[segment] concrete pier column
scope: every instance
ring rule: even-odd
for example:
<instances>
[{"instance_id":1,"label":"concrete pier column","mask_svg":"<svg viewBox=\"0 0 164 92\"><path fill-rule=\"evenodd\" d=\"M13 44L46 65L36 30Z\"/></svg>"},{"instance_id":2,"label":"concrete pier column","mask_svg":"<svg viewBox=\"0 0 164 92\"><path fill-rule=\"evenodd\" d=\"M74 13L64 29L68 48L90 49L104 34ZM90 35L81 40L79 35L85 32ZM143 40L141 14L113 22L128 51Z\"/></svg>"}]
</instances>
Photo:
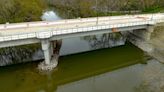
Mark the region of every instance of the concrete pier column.
<instances>
[{"instance_id":1,"label":"concrete pier column","mask_svg":"<svg viewBox=\"0 0 164 92\"><path fill-rule=\"evenodd\" d=\"M38 65L39 70L47 71L51 71L52 70L57 66L58 62L57 56L56 58L53 52L54 47L53 49L53 43L48 40L50 39L41 39L41 45L44 55L45 60Z\"/></svg>"},{"instance_id":2,"label":"concrete pier column","mask_svg":"<svg viewBox=\"0 0 164 92\"><path fill-rule=\"evenodd\" d=\"M50 51L50 43L48 39L44 40L42 40L41 43L42 48L44 55L45 61L44 61L46 65L49 65L51 63L51 59L52 53Z\"/></svg>"},{"instance_id":3,"label":"concrete pier column","mask_svg":"<svg viewBox=\"0 0 164 92\"><path fill-rule=\"evenodd\" d=\"M147 27L147 31L151 33L154 32L154 25L148 25Z\"/></svg>"},{"instance_id":4,"label":"concrete pier column","mask_svg":"<svg viewBox=\"0 0 164 92\"><path fill-rule=\"evenodd\" d=\"M146 31L147 29L146 37L147 35L147 39L145 40L149 41L151 38L151 36L154 31L154 25L148 25Z\"/></svg>"}]
</instances>

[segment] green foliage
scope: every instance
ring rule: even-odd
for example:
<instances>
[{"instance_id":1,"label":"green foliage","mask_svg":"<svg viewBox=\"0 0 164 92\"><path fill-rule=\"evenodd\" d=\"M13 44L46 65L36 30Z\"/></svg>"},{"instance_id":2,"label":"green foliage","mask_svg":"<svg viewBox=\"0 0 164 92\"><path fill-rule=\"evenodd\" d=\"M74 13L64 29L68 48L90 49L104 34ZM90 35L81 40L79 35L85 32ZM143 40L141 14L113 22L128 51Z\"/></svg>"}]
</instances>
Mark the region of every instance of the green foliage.
<instances>
[{"instance_id":1,"label":"green foliage","mask_svg":"<svg viewBox=\"0 0 164 92\"><path fill-rule=\"evenodd\" d=\"M42 0L0 0L1 4L0 2L0 23L13 22L23 22L36 21L40 20L40 16L41 16L44 9L46 9L46 3Z\"/></svg>"},{"instance_id":2,"label":"green foliage","mask_svg":"<svg viewBox=\"0 0 164 92\"><path fill-rule=\"evenodd\" d=\"M144 10L142 11L146 13L150 13L163 12L164 11L164 7L154 6L147 8Z\"/></svg>"},{"instance_id":3,"label":"green foliage","mask_svg":"<svg viewBox=\"0 0 164 92\"><path fill-rule=\"evenodd\" d=\"M106 16L127 14L142 13L146 13L159 12L163 12L164 10L164 0L52 0L50 4L50 5L55 7L57 9L61 9L58 11L64 11L63 16L64 14L64 18L69 18L86 17L104 16ZM135 12L130 12L133 11Z\"/></svg>"}]
</instances>

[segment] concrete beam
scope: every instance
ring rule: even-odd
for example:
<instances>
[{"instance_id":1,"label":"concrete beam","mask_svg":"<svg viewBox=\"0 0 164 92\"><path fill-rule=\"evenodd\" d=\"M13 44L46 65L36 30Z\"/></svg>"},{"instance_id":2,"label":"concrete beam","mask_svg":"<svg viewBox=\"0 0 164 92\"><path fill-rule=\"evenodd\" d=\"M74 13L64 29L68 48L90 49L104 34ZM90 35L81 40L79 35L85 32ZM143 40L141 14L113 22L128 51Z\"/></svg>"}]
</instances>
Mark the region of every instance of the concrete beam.
<instances>
[{"instance_id":1,"label":"concrete beam","mask_svg":"<svg viewBox=\"0 0 164 92\"><path fill-rule=\"evenodd\" d=\"M76 33L74 34L70 34L60 35L54 36L51 38L50 39L51 41L55 40L66 39L64 38L78 37L84 36L95 35L107 33L113 33L112 29L106 29L104 30L90 31ZM147 25L141 25L143 26L138 26L128 27L116 28L117 30L117 32L125 31L129 31L137 29L143 29L147 28Z\"/></svg>"},{"instance_id":2,"label":"concrete beam","mask_svg":"<svg viewBox=\"0 0 164 92\"><path fill-rule=\"evenodd\" d=\"M38 39L25 39L21 40L16 40L3 42L0 43L0 48L10 47L15 46L25 45L37 43L40 43L40 40Z\"/></svg>"},{"instance_id":3,"label":"concrete beam","mask_svg":"<svg viewBox=\"0 0 164 92\"><path fill-rule=\"evenodd\" d=\"M90 35L94 35L108 33L112 33L112 29L107 29L103 30L91 31L82 32L71 34L60 35L54 36L51 38L50 37L50 41L58 40L66 38L75 37L86 36ZM8 47L17 46L30 44L39 43L41 42L41 40L36 38L32 38L34 39L29 39L15 40L3 42L1 42L0 47L1 48ZM143 25L141 26L126 27L118 28L116 28L118 32L123 31L128 31L137 29L141 29L148 28L148 30L153 31L151 30L151 26L149 27L146 26L148 25Z\"/></svg>"},{"instance_id":4,"label":"concrete beam","mask_svg":"<svg viewBox=\"0 0 164 92\"><path fill-rule=\"evenodd\" d=\"M152 25L146 25L148 26L144 29L141 29L133 30L131 33L140 38L146 41L149 41L151 39L151 35L154 30L154 26Z\"/></svg>"}]
</instances>

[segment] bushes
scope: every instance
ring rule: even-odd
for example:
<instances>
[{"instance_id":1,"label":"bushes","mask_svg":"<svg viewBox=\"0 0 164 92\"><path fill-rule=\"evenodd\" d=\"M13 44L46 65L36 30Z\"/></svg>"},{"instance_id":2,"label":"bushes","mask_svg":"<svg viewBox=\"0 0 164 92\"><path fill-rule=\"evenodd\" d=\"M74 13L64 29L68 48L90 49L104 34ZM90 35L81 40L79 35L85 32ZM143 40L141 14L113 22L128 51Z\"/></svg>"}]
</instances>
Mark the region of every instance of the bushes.
<instances>
[{"instance_id":1,"label":"bushes","mask_svg":"<svg viewBox=\"0 0 164 92\"><path fill-rule=\"evenodd\" d=\"M40 16L41 16L44 9L46 9L46 7L47 7L45 2L42 0L0 0L1 4L0 2L0 23L13 22L23 22L36 21L40 20Z\"/></svg>"},{"instance_id":2,"label":"bushes","mask_svg":"<svg viewBox=\"0 0 164 92\"><path fill-rule=\"evenodd\" d=\"M159 11L164 10L164 0L163 0L53 0L49 3L57 9L61 9L60 10L65 12L65 14L67 17L67 18L71 17L69 16L70 14L68 13L74 14L74 17L84 17L97 16L98 13L98 16L117 15L117 13L111 13L114 11L118 11L118 14L120 14L119 11L141 11L150 13L153 12L161 12ZM97 1L97 3L95 2Z\"/></svg>"}]
</instances>

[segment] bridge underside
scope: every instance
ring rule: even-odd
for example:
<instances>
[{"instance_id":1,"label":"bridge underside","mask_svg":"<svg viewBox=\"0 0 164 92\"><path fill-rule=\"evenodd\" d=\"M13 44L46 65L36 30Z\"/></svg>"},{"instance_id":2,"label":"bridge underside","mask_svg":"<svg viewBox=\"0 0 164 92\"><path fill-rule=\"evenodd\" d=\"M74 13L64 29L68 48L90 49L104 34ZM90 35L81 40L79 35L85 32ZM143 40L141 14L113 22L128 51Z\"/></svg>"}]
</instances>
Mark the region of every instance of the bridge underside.
<instances>
[{"instance_id":1,"label":"bridge underside","mask_svg":"<svg viewBox=\"0 0 164 92\"><path fill-rule=\"evenodd\" d=\"M99 30L83 32L73 33L75 34L69 34L57 35L50 38L42 39L35 38L29 39L18 40L12 41L1 42L0 48L6 47L17 46L31 44L37 43L41 43L41 46L44 53L45 61L40 64L39 65L39 69L44 70L51 70L57 66L58 62L58 57L54 52L54 50L56 42L52 42L55 41L60 41L58 40L67 38L76 37L92 35L95 35L107 33L120 32L124 33L133 34L133 35L128 36L130 37L129 41L140 48L143 48L145 45L140 46L142 45L140 43L144 41L134 41L134 39L136 39L134 35L135 35L145 40L149 40L151 32L153 31L152 26L148 25L144 25L140 26L136 26L126 27L111 29ZM149 51L147 50L143 49L146 51ZM138 31L141 30L143 31Z\"/></svg>"},{"instance_id":2,"label":"bridge underside","mask_svg":"<svg viewBox=\"0 0 164 92\"><path fill-rule=\"evenodd\" d=\"M84 36L95 35L107 33L113 33L113 30L111 29L107 29L103 30L90 31L84 32L80 32L72 34L69 34L57 35L47 39L49 39L49 41L51 41L58 40L67 38L76 37ZM1 42L0 48L8 47L17 46L31 44L37 43L41 43L42 42L40 41L45 39L32 38L30 39L26 39L16 40ZM126 27L118 28L114 29L116 30L115 32L130 31L140 29L147 29L147 25L142 25L140 26L136 26Z\"/></svg>"}]
</instances>

